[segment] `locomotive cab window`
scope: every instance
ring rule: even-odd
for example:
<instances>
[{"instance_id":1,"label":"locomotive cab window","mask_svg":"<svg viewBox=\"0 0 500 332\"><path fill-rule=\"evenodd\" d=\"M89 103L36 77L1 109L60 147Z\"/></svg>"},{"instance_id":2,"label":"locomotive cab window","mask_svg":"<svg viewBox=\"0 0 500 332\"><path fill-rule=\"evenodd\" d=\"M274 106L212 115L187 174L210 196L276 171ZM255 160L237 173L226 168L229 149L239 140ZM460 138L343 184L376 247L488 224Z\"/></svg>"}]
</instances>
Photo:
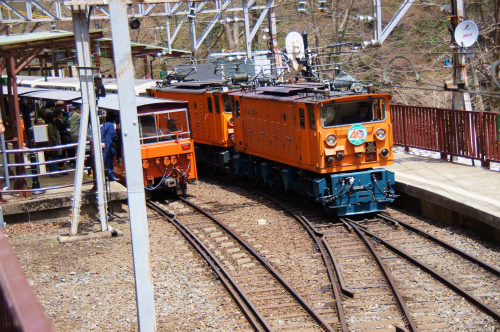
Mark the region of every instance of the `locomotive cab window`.
<instances>
[{"instance_id":1,"label":"locomotive cab window","mask_svg":"<svg viewBox=\"0 0 500 332\"><path fill-rule=\"evenodd\" d=\"M220 108L219 95L213 95L214 99L215 108L216 114L220 114Z\"/></svg>"},{"instance_id":2,"label":"locomotive cab window","mask_svg":"<svg viewBox=\"0 0 500 332\"><path fill-rule=\"evenodd\" d=\"M299 118L300 124L299 122L300 128L301 129L305 129L305 110L303 108L299 108Z\"/></svg>"},{"instance_id":3,"label":"locomotive cab window","mask_svg":"<svg viewBox=\"0 0 500 332\"><path fill-rule=\"evenodd\" d=\"M314 106L310 105L307 107L308 111L309 122L310 130L316 130L316 124L315 119Z\"/></svg>"},{"instance_id":4,"label":"locomotive cab window","mask_svg":"<svg viewBox=\"0 0 500 332\"><path fill-rule=\"evenodd\" d=\"M213 113L212 97L211 99L211 97L207 97L207 103L208 111L209 113Z\"/></svg>"},{"instance_id":5,"label":"locomotive cab window","mask_svg":"<svg viewBox=\"0 0 500 332\"><path fill-rule=\"evenodd\" d=\"M238 100L234 100L233 98L234 104L233 117L238 118L240 118L240 105Z\"/></svg>"},{"instance_id":6,"label":"locomotive cab window","mask_svg":"<svg viewBox=\"0 0 500 332\"><path fill-rule=\"evenodd\" d=\"M358 123L366 123L385 120L386 116L386 104L384 99L376 99L372 100L358 101L353 102L337 103L332 103L323 105L320 110L321 118L321 123L324 128L342 125L348 125Z\"/></svg>"},{"instance_id":7,"label":"locomotive cab window","mask_svg":"<svg viewBox=\"0 0 500 332\"><path fill-rule=\"evenodd\" d=\"M230 113L232 112L231 101L228 95L227 94L223 94L222 99L223 97L223 104L224 112L226 113Z\"/></svg>"}]
</instances>

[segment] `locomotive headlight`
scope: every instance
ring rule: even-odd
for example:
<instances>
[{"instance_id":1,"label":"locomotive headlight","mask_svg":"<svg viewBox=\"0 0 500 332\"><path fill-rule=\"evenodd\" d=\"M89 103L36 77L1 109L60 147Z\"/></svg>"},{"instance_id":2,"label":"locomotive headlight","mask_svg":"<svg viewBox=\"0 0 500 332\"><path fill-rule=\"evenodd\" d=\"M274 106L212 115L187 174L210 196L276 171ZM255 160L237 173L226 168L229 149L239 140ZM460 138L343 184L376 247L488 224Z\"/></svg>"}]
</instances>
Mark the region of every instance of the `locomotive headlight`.
<instances>
[{"instance_id":1,"label":"locomotive headlight","mask_svg":"<svg viewBox=\"0 0 500 332\"><path fill-rule=\"evenodd\" d=\"M325 141L325 142L328 146L333 147L337 144L337 137L335 135L331 134L330 134L326 136Z\"/></svg>"},{"instance_id":2,"label":"locomotive headlight","mask_svg":"<svg viewBox=\"0 0 500 332\"><path fill-rule=\"evenodd\" d=\"M383 148L380 152L380 154L383 158L387 158L389 154L389 150L384 148L384 150Z\"/></svg>"},{"instance_id":3,"label":"locomotive headlight","mask_svg":"<svg viewBox=\"0 0 500 332\"><path fill-rule=\"evenodd\" d=\"M232 116L229 120L230 127L231 126L233 126L234 120Z\"/></svg>"},{"instance_id":4,"label":"locomotive headlight","mask_svg":"<svg viewBox=\"0 0 500 332\"><path fill-rule=\"evenodd\" d=\"M384 140L386 138L387 134L385 129L380 128L376 130L375 135L378 140Z\"/></svg>"}]
</instances>

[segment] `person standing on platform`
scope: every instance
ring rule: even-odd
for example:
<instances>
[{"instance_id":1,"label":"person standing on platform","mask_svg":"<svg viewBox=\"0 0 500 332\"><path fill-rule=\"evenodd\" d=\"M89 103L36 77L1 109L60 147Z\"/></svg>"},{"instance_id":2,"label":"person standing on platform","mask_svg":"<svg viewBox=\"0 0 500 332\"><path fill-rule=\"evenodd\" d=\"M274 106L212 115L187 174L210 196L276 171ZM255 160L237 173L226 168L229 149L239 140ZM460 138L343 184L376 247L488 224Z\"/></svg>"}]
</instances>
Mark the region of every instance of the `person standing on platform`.
<instances>
[{"instance_id":1,"label":"person standing on platform","mask_svg":"<svg viewBox=\"0 0 500 332\"><path fill-rule=\"evenodd\" d=\"M54 112L56 106L54 102L50 100L46 102L45 107L46 115L47 115Z\"/></svg>"},{"instance_id":2,"label":"person standing on platform","mask_svg":"<svg viewBox=\"0 0 500 332\"><path fill-rule=\"evenodd\" d=\"M54 112L55 118L54 123L58 130L59 130L60 140L60 144L65 145L71 143L71 138L68 130L63 122L63 117L62 110L58 108L56 108ZM67 157L68 149L62 149L61 153L62 159L63 159ZM64 169L64 162L60 162L58 165L58 169L60 170Z\"/></svg>"},{"instance_id":3,"label":"person standing on platform","mask_svg":"<svg viewBox=\"0 0 500 332\"><path fill-rule=\"evenodd\" d=\"M71 142L73 143L77 143L78 141L80 129L81 111L80 107L79 105L75 105L70 108L70 111L72 114L70 118L70 130ZM68 151L69 157L74 157L75 155L76 149L71 147ZM75 164L75 160L70 161L70 163L74 168Z\"/></svg>"},{"instance_id":4,"label":"person standing on platform","mask_svg":"<svg viewBox=\"0 0 500 332\"><path fill-rule=\"evenodd\" d=\"M57 146L61 144L59 131L55 124L55 115L52 111L51 113L47 114L46 122L48 125L48 135L49 139L48 144L50 146ZM53 150L46 153L46 159L50 159L54 161L59 159L59 150ZM49 168L51 173L56 172L57 170L57 163L49 163ZM62 176L61 174L55 174L50 177L57 177Z\"/></svg>"},{"instance_id":5,"label":"person standing on platform","mask_svg":"<svg viewBox=\"0 0 500 332\"><path fill-rule=\"evenodd\" d=\"M104 165L107 170L106 174L109 181L118 181L114 174L114 162L113 160L115 152L114 144L117 136L116 132L117 130L117 126L114 122L116 117L113 113L107 113L105 122L101 129L101 143L103 146L103 151Z\"/></svg>"}]
</instances>

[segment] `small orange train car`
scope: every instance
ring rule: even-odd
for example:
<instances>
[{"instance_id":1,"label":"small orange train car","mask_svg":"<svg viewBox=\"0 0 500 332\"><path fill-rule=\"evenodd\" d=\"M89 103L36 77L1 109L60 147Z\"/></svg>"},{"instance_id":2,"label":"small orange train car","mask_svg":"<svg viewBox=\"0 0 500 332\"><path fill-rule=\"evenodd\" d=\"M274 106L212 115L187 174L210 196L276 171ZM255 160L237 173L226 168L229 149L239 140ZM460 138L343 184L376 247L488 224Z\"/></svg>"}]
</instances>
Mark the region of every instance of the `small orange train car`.
<instances>
[{"instance_id":1,"label":"small orange train car","mask_svg":"<svg viewBox=\"0 0 500 332\"><path fill-rule=\"evenodd\" d=\"M186 193L188 183L197 179L197 171L194 150L194 144L188 114L188 106L186 101L170 100L136 96L139 125L142 165L144 184L147 194L157 190L169 190L179 194ZM114 94L107 94L106 97L99 98L98 107L100 111L119 113L118 96ZM115 155L114 172L115 176L119 178L121 182L125 183L125 172L123 160L117 160Z\"/></svg>"}]
</instances>

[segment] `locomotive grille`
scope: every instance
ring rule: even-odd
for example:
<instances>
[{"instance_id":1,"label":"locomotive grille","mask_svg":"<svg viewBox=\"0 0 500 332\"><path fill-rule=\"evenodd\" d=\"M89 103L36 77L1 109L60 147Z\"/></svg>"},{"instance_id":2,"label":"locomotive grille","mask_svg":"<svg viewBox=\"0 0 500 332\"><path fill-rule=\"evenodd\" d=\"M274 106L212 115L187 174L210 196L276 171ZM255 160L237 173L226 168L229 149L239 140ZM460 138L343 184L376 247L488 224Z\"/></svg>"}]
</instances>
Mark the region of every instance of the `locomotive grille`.
<instances>
[{"instance_id":1,"label":"locomotive grille","mask_svg":"<svg viewBox=\"0 0 500 332\"><path fill-rule=\"evenodd\" d=\"M271 133L273 133L272 140L273 150L276 155L277 153L277 144L278 146L277 134L274 134L277 133L276 123L273 120L271 123L272 130Z\"/></svg>"},{"instance_id":2,"label":"locomotive grille","mask_svg":"<svg viewBox=\"0 0 500 332\"><path fill-rule=\"evenodd\" d=\"M265 151L269 153L271 152L270 143L270 139L271 138L267 137L267 133L271 132L267 130L267 120L264 120L264 128L263 128L265 135Z\"/></svg>"},{"instance_id":3,"label":"locomotive grille","mask_svg":"<svg viewBox=\"0 0 500 332\"><path fill-rule=\"evenodd\" d=\"M276 145L278 150L277 153L278 154L282 151L283 145L282 139L283 141L282 134L281 123L279 122L277 122L277 140Z\"/></svg>"},{"instance_id":4,"label":"locomotive grille","mask_svg":"<svg viewBox=\"0 0 500 332\"><path fill-rule=\"evenodd\" d=\"M259 148L258 147L258 134L256 126L256 119L254 118L251 119L252 125L252 140L251 138L252 146L255 149Z\"/></svg>"},{"instance_id":5,"label":"locomotive grille","mask_svg":"<svg viewBox=\"0 0 500 332\"><path fill-rule=\"evenodd\" d=\"M201 110L204 110L204 107L202 98L200 96L199 101L199 105L198 109L200 110L199 112L199 120L201 130L201 134L203 138L207 138L206 129L207 125L205 122L205 116L203 112Z\"/></svg>"},{"instance_id":6,"label":"locomotive grille","mask_svg":"<svg viewBox=\"0 0 500 332\"><path fill-rule=\"evenodd\" d=\"M293 159L296 160L298 151L296 141L294 129L295 119L294 113L290 105L289 116L288 118L290 122L290 131L288 135L290 141L290 145L292 152Z\"/></svg>"},{"instance_id":7,"label":"locomotive grille","mask_svg":"<svg viewBox=\"0 0 500 332\"><path fill-rule=\"evenodd\" d=\"M258 138L260 142L260 150L263 151L264 151L264 134L261 133L265 133L265 129L262 126L262 121L260 118L258 121Z\"/></svg>"},{"instance_id":8,"label":"locomotive grille","mask_svg":"<svg viewBox=\"0 0 500 332\"><path fill-rule=\"evenodd\" d=\"M285 122L283 126L284 128L284 132L285 138L284 136L285 144L285 156L289 155L290 151L290 146L291 148L290 141L289 132L288 128L288 124L286 123Z\"/></svg>"}]
</instances>

